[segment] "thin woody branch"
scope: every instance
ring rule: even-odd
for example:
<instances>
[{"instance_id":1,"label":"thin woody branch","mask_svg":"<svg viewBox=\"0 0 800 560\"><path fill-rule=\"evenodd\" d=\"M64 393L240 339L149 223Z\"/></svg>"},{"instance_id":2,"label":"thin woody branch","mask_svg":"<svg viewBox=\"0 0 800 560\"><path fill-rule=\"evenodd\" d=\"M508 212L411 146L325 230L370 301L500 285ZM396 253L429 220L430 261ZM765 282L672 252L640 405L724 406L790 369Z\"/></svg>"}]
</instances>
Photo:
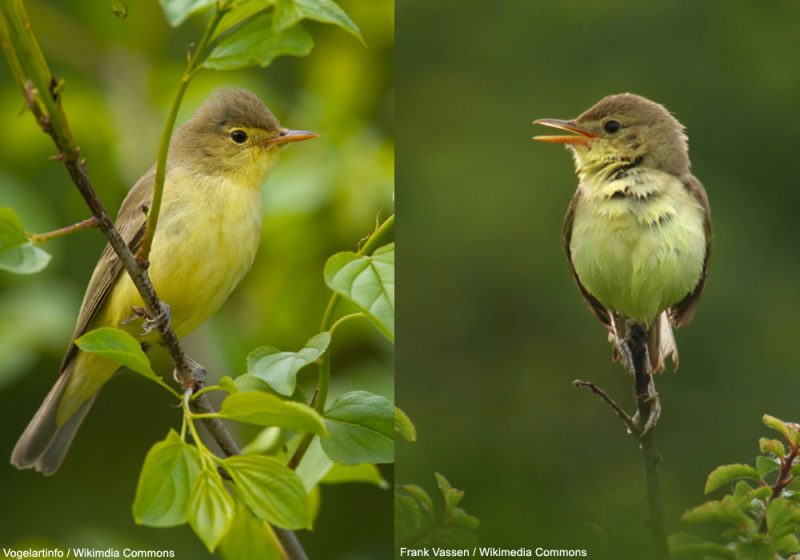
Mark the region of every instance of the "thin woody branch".
<instances>
[{"instance_id":1,"label":"thin woody branch","mask_svg":"<svg viewBox=\"0 0 800 560\"><path fill-rule=\"evenodd\" d=\"M603 401L607 403L619 418L624 422L631 433L637 433L638 429L633 421L632 417L623 410L605 391L592 382L577 379L573 381L573 386L577 388L588 388L591 392L600 397Z\"/></svg>"},{"instance_id":2,"label":"thin woody branch","mask_svg":"<svg viewBox=\"0 0 800 560\"><path fill-rule=\"evenodd\" d=\"M28 233L27 235L29 240L35 244L40 244L50 240L58 238L86 229L94 228L99 226L99 220L95 215L86 220L48 232L39 234Z\"/></svg>"},{"instance_id":3,"label":"thin woody branch","mask_svg":"<svg viewBox=\"0 0 800 560\"><path fill-rule=\"evenodd\" d=\"M792 473L792 469L795 465L795 461L800 453L800 448L796 447L790 440L786 440L790 446L790 450L786 456L780 458L780 468L775 482L772 486L772 493L770 497L764 501L764 509L759 524L759 532L765 535L768 531L768 526L766 512L770 502L781 497L789 484L796 478Z\"/></svg>"}]
</instances>

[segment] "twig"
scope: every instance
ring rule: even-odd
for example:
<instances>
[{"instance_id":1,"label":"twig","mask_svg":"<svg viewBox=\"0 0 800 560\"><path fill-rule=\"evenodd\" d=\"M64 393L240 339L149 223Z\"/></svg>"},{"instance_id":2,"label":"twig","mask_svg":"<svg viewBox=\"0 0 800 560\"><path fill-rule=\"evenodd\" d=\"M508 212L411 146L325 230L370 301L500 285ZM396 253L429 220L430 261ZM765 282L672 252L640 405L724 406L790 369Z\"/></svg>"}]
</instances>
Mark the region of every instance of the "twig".
<instances>
[{"instance_id":1,"label":"twig","mask_svg":"<svg viewBox=\"0 0 800 560\"><path fill-rule=\"evenodd\" d=\"M787 486L792 483L795 477L791 472L795 461L800 453L800 448L796 447L791 441L788 441L790 448L789 452L786 456L780 457L780 469L772 489L772 493L764 502L764 508L759 525L759 533L767 534L768 526L766 512L770 502L781 497Z\"/></svg>"},{"instance_id":2,"label":"twig","mask_svg":"<svg viewBox=\"0 0 800 560\"><path fill-rule=\"evenodd\" d=\"M630 433L636 433L638 429L631 416L624 411L605 391L592 382L577 379L573 381L573 386L577 388L584 387L590 390L608 404L617 415L626 425Z\"/></svg>"},{"instance_id":3,"label":"twig","mask_svg":"<svg viewBox=\"0 0 800 560\"><path fill-rule=\"evenodd\" d=\"M40 244L50 240L68 235L81 230L97 227L99 226L99 220L95 215L86 220L48 232L40 234L27 234L30 241L35 244Z\"/></svg>"},{"instance_id":4,"label":"twig","mask_svg":"<svg viewBox=\"0 0 800 560\"><path fill-rule=\"evenodd\" d=\"M286 558L290 560L308 560L308 557L295 533L289 530L279 528L273 526L273 530L280 542L286 554Z\"/></svg>"}]
</instances>

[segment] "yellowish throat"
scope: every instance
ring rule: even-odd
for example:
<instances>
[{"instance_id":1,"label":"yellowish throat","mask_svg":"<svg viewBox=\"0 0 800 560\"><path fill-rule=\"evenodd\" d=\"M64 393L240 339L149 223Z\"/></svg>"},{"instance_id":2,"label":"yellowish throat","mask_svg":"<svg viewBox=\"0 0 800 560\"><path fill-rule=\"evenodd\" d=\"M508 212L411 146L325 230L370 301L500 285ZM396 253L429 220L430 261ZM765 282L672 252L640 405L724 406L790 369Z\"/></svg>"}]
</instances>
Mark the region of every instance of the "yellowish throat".
<instances>
[{"instance_id":1,"label":"yellowish throat","mask_svg":"<svg viewBox=\"0 0 800 560\"><path fill-rule=\"evenodd\" d=\"M661 105L637 95L627 93L606 97L573 120L541 119L534 123L573 133L566 135L533 137L540 141L566 144L573 154L579 183L568 209L563 228L563 242L571 269L583 297L596 317L604 324L615 347L615 357L623 360L626 347L623 343L634 325L646 330L651 370L663 371L668 354L677 367L678 354L671 328L686 325L694 315L707 276L712 234L708 198L702 185L690 171L687 137L681 124Z\"/></svg>"},{"instance_id":2,"label":"yellowish throat","mask_svg":"<svg viewBox=\"0 0 800 560\"><path fill-rule=\"evenodd\" d=\"M219 309L253 263L260 237L262 213L260 192L284 145L316 137L317 133L284 129L257 96L245 90L224 89L215 93L200 106L190 120L176 130L171 141L160 218L151 249L149 274L159 298L171 307L171 323L178 337L195 329ZM58 469L76 432L103 385L120 367L101 357L78 350L73 341L86 332L104 326L121 327L145 344L159 342L156 331L144 336L132 308L143 306L142 299L111 247L105 247L86 290L73 338L62 362L59 378L13 449L11 463L19 468L33 468L49 476ZM155 176L155 165L137 181L122 204L115 226L134 252L143 237Z\"/></svg>"}]
</instances>

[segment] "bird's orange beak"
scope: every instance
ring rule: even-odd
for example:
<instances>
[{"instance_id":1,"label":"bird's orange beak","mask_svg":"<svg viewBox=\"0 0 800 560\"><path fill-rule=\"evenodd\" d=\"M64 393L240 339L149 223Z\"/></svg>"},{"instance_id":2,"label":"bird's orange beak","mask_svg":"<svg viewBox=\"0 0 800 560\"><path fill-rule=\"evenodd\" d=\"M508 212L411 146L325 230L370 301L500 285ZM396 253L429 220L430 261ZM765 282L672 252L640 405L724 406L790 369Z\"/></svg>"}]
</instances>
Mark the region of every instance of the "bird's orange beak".
<instances>
[{"instance_id":1,"label":"bird's orange beak","mask_svg":"<svg viewBox=\"0 0 800 560\"><path fill-rule=\"evenodd\" d=\"M277 136L269 139L264 142L265 145L272 145L283 144L307 140L319 137L319 134L311 131L299 130L293 130L282 128Z\"/></svg>"},{"instance_id":2,"label":"bird's orange beak","mask_svg":"<svg viewBox=\"0 0 800 560\"><path fill-rule=\"evenodd\" d=\"M533 123L574 133L576 135L558 135L534 136L533 140L552 143L577 144L587 145L596 135L580 128L572 120L550 119L538 119Z\"/></svg>"}]
</instances>

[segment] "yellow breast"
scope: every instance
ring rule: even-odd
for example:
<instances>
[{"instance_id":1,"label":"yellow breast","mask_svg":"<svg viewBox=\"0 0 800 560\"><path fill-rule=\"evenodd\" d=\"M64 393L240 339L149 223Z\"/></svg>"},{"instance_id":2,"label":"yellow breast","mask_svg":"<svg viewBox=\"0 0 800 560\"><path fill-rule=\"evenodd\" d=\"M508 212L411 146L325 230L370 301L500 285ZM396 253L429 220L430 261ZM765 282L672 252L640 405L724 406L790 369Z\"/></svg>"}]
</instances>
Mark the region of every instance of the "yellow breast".
<instances>
[{"instance_id":1,"label":"yellow breast","mask_svg":"<svg viewBox=\"0 0 800 560\"><path fill-rule=\"evenodd\" d=\"M150 276L158 296L171 307L172 326L179 336L190 332L217 311L252 265L260 239L261 215L260 191L228 180L195 174L179 168L168 173L162 206L162 212L150 255ZM130 279L126 276L119 279L110 296L106 307L113 317L109 317L111 324L117 324L130 316L130 305L141 305L141 300Z\"/></svg>"},{"instance_id":2,"label":"yellow breast","mask_svg":"<svg viewBox=\"0 0 800 560\"><path fill-rule=\"evenodd\" d=\"M679 180L670 174L650 169L640 169L628 176L612 181L593 182L591 178L584 178L579 187L581 194L575 212L570 250L575 271L584 287L603 304L627 317L650 325L660 312L677 303L692 291L700 278L705 257L704 211Z\"/></svg>"}]
</instances>

